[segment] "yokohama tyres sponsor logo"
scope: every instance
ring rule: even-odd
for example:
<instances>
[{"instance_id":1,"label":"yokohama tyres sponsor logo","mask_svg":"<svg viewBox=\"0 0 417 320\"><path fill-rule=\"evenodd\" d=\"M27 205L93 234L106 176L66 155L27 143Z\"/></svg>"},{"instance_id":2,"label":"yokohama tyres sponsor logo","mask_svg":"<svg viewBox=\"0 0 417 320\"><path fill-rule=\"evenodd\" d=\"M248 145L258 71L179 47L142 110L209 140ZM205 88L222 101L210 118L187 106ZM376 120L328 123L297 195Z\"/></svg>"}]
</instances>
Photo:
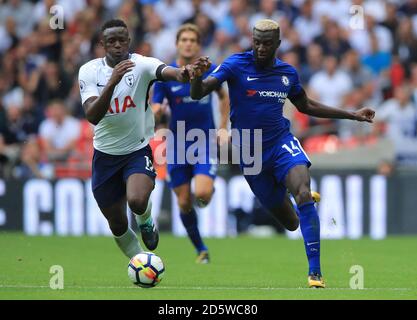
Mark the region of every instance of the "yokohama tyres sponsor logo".
<instances>
[{"instance_id":1,"label":"yokohama tyres sponsor logo","mask_svg":"<svg viewBox=\"0 0 417 320\"><path fill-rule=\"evenodd\" d=\"M251 90L247 90L246 94L248 97L252 97L253 96L258 95L261 97L279 98L283 99L287 98L288 93L284 92L276 91L263 91Z\"/></svg>"}]
</instances>

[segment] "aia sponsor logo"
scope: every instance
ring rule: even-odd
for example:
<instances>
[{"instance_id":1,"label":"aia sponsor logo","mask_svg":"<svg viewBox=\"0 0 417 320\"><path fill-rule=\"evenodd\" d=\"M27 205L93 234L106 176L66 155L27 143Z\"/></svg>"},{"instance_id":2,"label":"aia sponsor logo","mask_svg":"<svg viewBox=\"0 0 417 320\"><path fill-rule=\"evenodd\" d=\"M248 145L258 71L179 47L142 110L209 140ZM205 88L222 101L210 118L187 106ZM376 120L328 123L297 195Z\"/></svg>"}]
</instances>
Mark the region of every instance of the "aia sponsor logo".
<instances>
[{"instance_id":1,"label":"aia sponsor logo","mask_svg":"<svg viewBox=\"0 0 417 320\"><path fill-rule=\"evenodd\" d=\"M108 113L113 114L123 113L127 111L127 109L132 108L136 108L136 105L133 100L130 96L127 96L124 98L123 105L120 105L119 99L117 98L114 99L114 104L110 106L108 110Z\"/></svg>"}]
</instances>

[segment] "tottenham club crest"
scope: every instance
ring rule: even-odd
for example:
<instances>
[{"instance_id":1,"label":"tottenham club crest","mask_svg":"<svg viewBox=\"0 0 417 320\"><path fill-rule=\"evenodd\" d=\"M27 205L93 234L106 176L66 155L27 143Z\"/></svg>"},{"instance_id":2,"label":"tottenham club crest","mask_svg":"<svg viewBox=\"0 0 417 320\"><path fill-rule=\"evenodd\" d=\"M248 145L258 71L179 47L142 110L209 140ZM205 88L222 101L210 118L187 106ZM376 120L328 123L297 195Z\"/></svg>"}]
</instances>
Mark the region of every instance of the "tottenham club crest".
<instances>
[{"instance_id":1,"label":"tottenham club crest","mask_svg":"<svg viewBox=\"0 0 417 320\"><path fill-rule=\"evenodd\" d=\"M287 76L282 76L282 83L286 86L288 86L290 82L289 81L289 80Z\"/></svg>"},{"instance_id":2,"label":"tottenham club crest","mask_svg":"<svg viewBox=\"0 0 417 320\"><path fill-rule=\"evenodd\" d=\"M125 79L126 84L130 87L132 87L134 83L134 75L132 74L130 74L126 76Z\"/></svg>"}]
</instances>

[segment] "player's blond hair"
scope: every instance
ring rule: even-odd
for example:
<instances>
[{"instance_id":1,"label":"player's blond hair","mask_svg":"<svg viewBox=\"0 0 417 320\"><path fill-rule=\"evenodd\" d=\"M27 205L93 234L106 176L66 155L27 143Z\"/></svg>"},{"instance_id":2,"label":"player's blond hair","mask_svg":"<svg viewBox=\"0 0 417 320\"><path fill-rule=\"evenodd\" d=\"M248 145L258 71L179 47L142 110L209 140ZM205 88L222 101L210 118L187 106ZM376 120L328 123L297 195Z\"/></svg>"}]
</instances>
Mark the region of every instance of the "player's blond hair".
<instances>
[{"instance_id":1,"label":"player's blond hair","mask_svg":"<svg viewBox=\"0 0 417 320\"><path fill-rule=\"evenodd\" d=\"M262 19L255 23L254 29L255 29L259 31L280 31L280 28L279 23L273 20L269 19Z\"/></svg>"}]
</instances>

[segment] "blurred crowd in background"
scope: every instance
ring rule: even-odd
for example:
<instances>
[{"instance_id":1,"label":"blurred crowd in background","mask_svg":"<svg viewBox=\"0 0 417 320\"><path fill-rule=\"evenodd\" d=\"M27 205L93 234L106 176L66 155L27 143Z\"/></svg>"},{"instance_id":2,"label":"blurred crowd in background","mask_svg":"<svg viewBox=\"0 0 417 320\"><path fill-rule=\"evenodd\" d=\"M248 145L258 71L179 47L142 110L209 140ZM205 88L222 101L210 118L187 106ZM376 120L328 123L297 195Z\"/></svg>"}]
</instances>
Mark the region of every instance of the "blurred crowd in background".
<instances>
[{"instance_id":1,"label":"blurred crowd in background","mask_svg":"<svg viewBox=\"0 0 417 320\"><path fill-rule=\"evenodd\" d=\"M292 120L292 132L303 141L306 151L313 154L328 151L330 145L333 150L354 148L359 145L374 144L385 138L393 144L398 165L417 166L417 0L390 1L370 0L118 0L0 0L0 176L17 178L40 177L48 178L68 176L89 177L91 164L93 128L85 119L80 100L77 76L79 67L90 59L104 56L104 51L100 44L100 26L106 20L117 17L125 21L130 30L132 52L156 57L167 63L172 62L176 55L175 40L176 29L184 22L194 22L202 32L202 54L207 55L217 64L233 53L251 49L251 30L257 20L265 18L274 19L280 23L282 43L278 54L279 58L295 66L299 72L301 80L310 96L328 105L354 110L361 106L370 106L377 110L377 119L375 125L365 125L350 121L334 121L311 118L296 112L294 108L286 108L286 116ZM57 12L49 10L55 5L61 6L65 17L63 28L52 29L50 24Z\"/></svg>"}]
</instances>

